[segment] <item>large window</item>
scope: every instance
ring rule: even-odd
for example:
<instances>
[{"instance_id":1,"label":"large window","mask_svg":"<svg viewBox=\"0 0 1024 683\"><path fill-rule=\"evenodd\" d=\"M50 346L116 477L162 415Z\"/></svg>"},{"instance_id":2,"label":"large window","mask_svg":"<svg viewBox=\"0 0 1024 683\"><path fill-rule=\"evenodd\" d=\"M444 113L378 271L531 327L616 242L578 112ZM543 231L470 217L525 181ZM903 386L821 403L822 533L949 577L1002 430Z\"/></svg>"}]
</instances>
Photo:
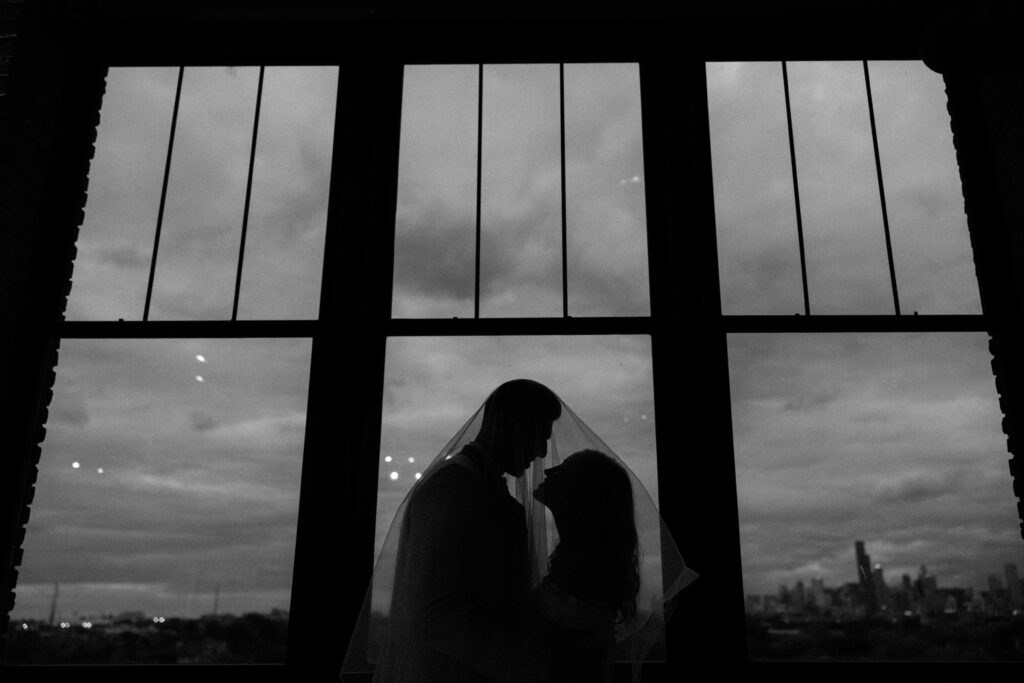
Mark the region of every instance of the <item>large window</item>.
<instances>
[{"instance_id":1,"label":"large window","mask_svg":"<svg viewBox=\"0 0 1024 683\"><path fill-rule=\"evenodd\" d=\"M754 658L878 660L1021 660L1021 549L1012 488L1005 475L1005 444L975 280L941 77L915 62L708 63L709 109L724 312L742 315L843 315L837 332L824 334L766 318L729 337L730 386L749 655ZM929 332L901 332L896 314L934 314ZM974 314L966 332L940 314ZM887 316L865 324L869 313Z\"/></svg>"},{"instance_id":2,"label":"large window","mask_svg":"<svg viewBox=\"0 0 1024 683\"><path fill-rule=\"evenodd\" d=\"M501 380L530 375L551 385L647 482L686 558L702 577L682 594L668 633L667 664L644 671L648 681L691 674L690 663L766 660L1020 660L1022 555L999 413L984 333L1000 322L982 315L941 79L918 62L821 60L918 54L881 9L865 12L879 32L858 33L865 19L823 9L838 35L834 45L767 15L745 24L644 20L587 27L555 22L510 41L482 29L316 14L323 23L272 12L236 25L192 14L165 37L161 19L139 22L113 8L85 31L97 41L77 55L119 65L109 70L76 257L56 243L48 273L75 262L65 321L55 313L31 333L61 346L51 402L43 369L17 389L48 418L37 473L25 454L24 506L10 513L16 598L6 642L6 664L284 663L285 667L220 667L216 675L334 677L365 594L380 538L418 468ZM113 666L110 677L139 675Z\"/></svg>"},{"instance_id":3,"label":"large window","mask_svg":"<svg viewBox=\"0 0 1024 683\"><path fill-rule=\"evenodd\" d=\"M284 662L286 647L311 356L310 332L284 326L249 339L245 329L215 325L238 320L300 321L316 317L322 268L337 67L193 67L110 69L68 314L69 320L94 323L78 337L63 340L14 610L8 662L41 664Z\"/></svg>"}]
</instances>

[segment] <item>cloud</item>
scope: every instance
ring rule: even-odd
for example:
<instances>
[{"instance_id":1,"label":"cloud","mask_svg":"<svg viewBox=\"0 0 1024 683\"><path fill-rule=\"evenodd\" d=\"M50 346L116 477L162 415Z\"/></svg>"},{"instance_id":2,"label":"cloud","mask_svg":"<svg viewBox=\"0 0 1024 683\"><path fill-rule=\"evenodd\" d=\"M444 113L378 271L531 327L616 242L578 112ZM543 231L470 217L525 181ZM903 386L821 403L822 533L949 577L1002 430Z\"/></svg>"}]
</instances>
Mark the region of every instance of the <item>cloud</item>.
<instances>
[{"instance_id":1,"label":"cloud","mask_svg":"<svg viewBox=\"0 0 1024 683\"><path fill-rule=\"evenodd\" d=\"M878 502L885 503L919 503L939 498L959 492L963 487L960 473L954 472L944 473L937 473L933 471L914 472L903 475L893 480L880 483L875 490L875 497Z\"/></svg>"},{"instance_id":2,"label":"cloud","mask_svg":"<svg viewBox=\"0 0 1024 683\"><path fill-rule=\"evenodd\" d=\"M135 269L149 267L151 258L149 253L145 253L133 246L124 246L106 249L99 250L99 260L101 263L108 264L121 268L128 268Z\"/></svg>"},{"instance_id":3,"label":"cloud","mask_svg":"<svg viewBox=\"0 0 1024 683\"><path fill-rule=\"evenodd\" d=\"M197 432L206 432L214 429L217 425L217 423L212 416L200 411L193 411L191 414L192 429Z\"/></svg>"},{"instance_id":4,"label":"cloud","mask_svg":"<svg viewBox=\"0 0 1024 683\"><path fill-rule=\"evenodd\" d=\"M52 421L75 427L81 427L89 423L90 416L83 402L71 402L64 400L55 400L49 411L50 416Z\"/></svg>"}]
</instances>

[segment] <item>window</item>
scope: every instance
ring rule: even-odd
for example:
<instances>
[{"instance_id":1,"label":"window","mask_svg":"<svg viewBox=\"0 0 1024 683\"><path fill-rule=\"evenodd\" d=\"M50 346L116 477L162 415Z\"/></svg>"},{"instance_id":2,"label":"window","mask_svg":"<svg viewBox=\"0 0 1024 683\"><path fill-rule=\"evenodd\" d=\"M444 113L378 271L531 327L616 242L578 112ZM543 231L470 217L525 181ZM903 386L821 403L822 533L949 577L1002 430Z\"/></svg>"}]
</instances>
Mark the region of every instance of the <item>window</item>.
<instances>
[{"instance_id":1,"label":"window","mask_svg":"<svg viewBox=\"0 0 1024 683\"><path fill-rule=\"evenodd\" d=\"M1001 415L984 335L941 78L917 62L709 63L707 72L724 310L735 313L770 315L729 337L730 384L749 655L754 658L1018 660L1022 651L1010 634L1022 607L1017 569L1021 559L1013 493L1003 473ZM778 321L808 312L812 315L842 314L841 327L831 334ZM893 324L901 307L904 315L935 314L926 330L914 333ZM970 334L942 314L969 314ZM887 316L866 325L868 314Z\"/></svg>"},{"instance_id":2,"label":"window","mask_svg":"<svg viewBox=\"0 0 1024 683\"><path fill-rule=\"evenodd\" d=\"M68 325L58 369L17 592L7 661L12 663L71 664L284 662L285 655L311 354L311 334L293 323L316 316L324 238L337 67L192 67L111 69L104 102L68 317L94 326ZM284 325L251 337L252 328L231 325L237 319L284 320Z\"/></svg>"},{"instance_id":3,"label":"window","mask_svg":"<svg viewBox=\"0 0 1024 683\"><path fill-rule=\"evenodd\" d=\"M888 139L882 116L887 65L870 61L882 172L886 193L893 268L889 266L879 215L872 216L872 245L848 247L855 252L872 250L873 275L861 286L832 287L851 274L837 271L814 231L823 209L816 206L814 183L827 184L834 180L809 156L801 115L813 119L813 112L801 109L801 78L821 66L787 61L804 244L802 260L797 227L788 126L778 114L786 110L778 89L766 90L762 108L775 119L761 122L769 133L758 139L769 149L750 148L744 152L777 154L777 177L764 186L776 203L763 211L757 232L750 213L733 215L732 228L779 237L775 243L729 235L724 219L715 231L716 201L735 208L718 173L725 168L712 158L711 134L721 120L708 112L705 60L776 60L764 66L766 80L781 79L779 59L915 58L925 26L940 9L873 6L869 3L818 12L730 9L725 15L676 17L658 21L641 18L623 20L524 20L511 40L497 34L487 21L420 23L415 16L401 13L382 21L379 15L354 17L325 10L256 10L235 15L219 9L185 9L171 21L159 4L132 12L106 2L103 8L80 8L60 26L33 8L20 63L23 75L7 79L2 127L4 155L13 150L11 182L0 183L0 234L5 284L0 290L6 330L18 333L3 335L0 390L11 409L2 416L15 455L0 462L0 484L13 502L5 507L0 539L9 567L21 564L27 573L33 534L20 536L30 502L33 525L45 507L33 502L35 432L45 420L45 406L50 405L52 442L68 437L60 431L82 422L65 368L55 392L67 398L49 401L47 372L56 364L56 339L60 337L64 364L111 339L110 347L164 349L150 352L159 359L178 352L195 390L199 350L190 343L204 338L211 349L224 340L245 339L250 355L236 358L251 361L241 373L253 387L273 376L258 358L257 349L300 348L310 356L303 448L285 667L241 667L217 671L219 676L289 676L299 668L316 676L333 677L339 669L338 641L345 638L371 572L381 446L381 406L385 406L383 382L390 345L429 343L439 338L562 337L579 340L594 336L622 340L649 339L653 402L657 405L656 435L662 511L673 529L686 529L683 553L703 575L699 583L679 596L682 609L700 618L676 621L670 636L669 665L648 672L649 680L688 672L672 662L727 663L745 669L767 666L748 663L745 595L746 548L737 491L745 495L742 478L747 464L738 436L733 458L733 435L749 427L751 414L730 411L730 388L738 397L742 383L730 385L730 361L734 370L743 363L744 349L772 346L768 342L822 358L839 333L872 349L877 334L935 350L955 333L964 339L1003 323L991 307L993 283L1014 271L1011 264L994 265L999 243L978 242L974 246L987 307L984 321L978 317L970 264L954 263L955 243L917 237L900 226L923 217L954 230L948 203L912 201L901 208L899 197L918 197L916 184L940 170L915 157L917 130ZM474 254L476 221L474 202L441 207L458 211L433 223L452 250L434 250L444 268L409 274L409 254L435 245L402 242L420 227L403 221L408 207L396 200L396 190L406 182L398 167L408 146L398 144L402 127L402 61L426 70L437 64L457 64L451 91L471 105L477 63L530 64L530 70L552 81L550 65L566 61L566 73L586 73L590 60L639 63L643 141L643 174L610 164L575 187L572 173L566 174L566 241L572 244L578 220L601 229L610 242L629 243L630 257L611 260L606 249L581 250L578 264L571 248L567 253L568 297L558 293L561 264L546 262L537 279L555 287L554 295L520 288L519 296L529 305L518 312L506 301L491 296L486 274L480 281L483 297L475 297L475 273L465 273L466 254ZM99 222L82 228L75 278L78 298L67 309L68 322L54 323L64 309L63 292L74 234L83 171L100 83L93 75L107 66L162 65L164 103L139 120L167 133L174 101L165 84L175 82L177 64L198 70L201 65L235 63L238 77L251 79L260 64L340 64L334 132L332 143L314 145L313 152L330 151L331 174L322 180L328 198L321 247L313 216L308 221L275 213L289 203L268 192L290 193L288 165L269 168L268 190L259 190L262 125L258 137L245 250L240 250L240 214L205 205L175 205L173 183L165 200L166 259L159 255L147 317L145 312L152 239L133 242L120 237L108 244L89 243L89 232L103 229ZM189 270L211 255L189 251L188 237L194 219L218 224L221 215L231 215L233 238L224 233L218 278L228 285L228 294L208 292ZM992 219L995 233L1005 227L994 216L1003 190L978 181L965 163L963 173L974 178L972 193L982 187L991 195L973 195L972 232L975 240L988 234L976 221ZM446 186L453 196L464 196L465 185L475 191L474 139L452 138L445 150L427 149L423 154L468 155L470 166ZM282 262L274 244L259 240L262 225L284 225L311 239L306 249ZM862 193L848 204L848 217L881 208L863 197L872 191L874 151L859 158L857 187L829 186ZM137 179L162 176L166 158L160 153L142 157L136 175L120 179L114 193L131 188ZM150 194L135 196L138 220L151 230L160 205L158 185L140 181ZM601 292L599 283L573 279L594 261L619 269L612 292ZM617 191L590 197L578 193L605 180L620 182L621 191L642 190L642 197L604 209L603 199L625 197ZM963 678L979 678L979 669L941 663L942 671L920 665L899 674L919 679L964 673ZM883 497L914 491L935 492L943 482L925 477L871 490ZM570 80L566 81L567 168L573 158L572 101L585 101L597 85L587 84L577 100ZM123 268L124 287L87 286L87 262L95 273ZM864 554L884 563L884 582L895 583L887 548L871 540L866 539ZM982 592L1012 597L1005 580L1012 574L996 566L985 570L998 580L984 583ZM103 163L101 145L93 162L89 192L94 206L101 192L97 182ZM511 217L547 229L557 205L553 203L541 214ZM616 299L616 293L637 291L628 282L650 280L647 299ZM536 242L512 245L547 251L562 238L552 229ZM293 302L274 298L292 290L304 292L305 312L292 318ZM264 104L269 118L273 109L273 67L266 67ZM37 579L36 602L46 606L55 592L47 579ZM951 104L962 108L974 105L963 82L959 90L951 87ZM750 182L753 168L739 162L726 172L731 179ZM495 274L515 283L531 282L514 264ZM957 134L980 135L986 127L964 116ZM892 316L892 270L896 273L902 316ZM66 475L103 476L79 459L80 467L61 470ZM539 186L547 189L562 179L551 173L551 154ZM18 583L16 572L5 570L2 587L5 595ZM219 198L244 210L246 191ZM232 180L235 191L248 185L248 164ZM180 271L174 281L161 281L161 262ZM983 155L969 163L993 173L994 160ZM636 268L639 241L630 235L646 236L646 257L638 257L644 268ZM929 565L929 577L937 573L936 588L943 588L948 574ZM251 153L245 123L241 134L243 159ZM249 90L245 116L254 114L255 93ZM631 217L629 221L603 222L620 210ZM763 364L748 363L748 379L757 377ZM318 297L309 273L323 273ZM40 475L38 501L45 501L45 472ZM601 206L597 216L585 216L586 206ZM234 311L234 286L240 281L238 311ZM241 281L237 274L238 252L244 253ZM796 574L781 579L795 592ZM471 119L452 128L476 130ZM885 155L900 147L907 153L895 159ZM613 150L618 136L611 136L606 147L588 148ZM71 666L59 675L77 675L82 668ZM139 675L107 669L109 677ZM819 591L807 578L804 595ZM111 79L107 102L118 98ZM148 99L131 97L130 104L142 107ZM226 585L218 592L214 582L214 594L228 600ZM479 320L472 319L476 302L482 305ZM212 607L209 585L201 600ZM806 270L808 287L805 299L801 271ZM961 151L979 147L961 139ZM733 198L745 199L741 181ZM283 278L277 282L260 280L265 274ZM272 401L265 410L286 412ZM58 154L43 142L56 139ZM976 368L977 358L965 361L964 368ZM307 168L308 157L301 157L296 168ZM118 378L103 376L93 382L114 382ZM847 542L845 552L856 555L856 547ZM283 93L279 106L295 100ZM712 563L712 571L699 565L699 559ZM1007 129L1005 122L994 127L1002 135ZM926 341L906 335L935 335ZM525 113L517 124L532 125ZM182 122L190 115L183 100ZM777 283L778 287L760 288L762 282ZM415 295L399 301L399 291ZM308 266L323 260L323 270ZM195 425L210 424L197 415ZM1001 461L1003 446L992 456ZM912 173L899 165L915 164ZM857 78L856 62L848 71ZM483 174L497 170L484 164ZM968 86L981 81L965 77ZM87 210L87 222L98 216ZM505 69L495 67L490 79ZM226 141L212 140L209 149ZM833 587L830 578L820 589ZM447 135L441 121L437 132ZM289 412L298 404L285 402ZM564 319L566 305L572 318Z\"/></svg>"}]
</instances>

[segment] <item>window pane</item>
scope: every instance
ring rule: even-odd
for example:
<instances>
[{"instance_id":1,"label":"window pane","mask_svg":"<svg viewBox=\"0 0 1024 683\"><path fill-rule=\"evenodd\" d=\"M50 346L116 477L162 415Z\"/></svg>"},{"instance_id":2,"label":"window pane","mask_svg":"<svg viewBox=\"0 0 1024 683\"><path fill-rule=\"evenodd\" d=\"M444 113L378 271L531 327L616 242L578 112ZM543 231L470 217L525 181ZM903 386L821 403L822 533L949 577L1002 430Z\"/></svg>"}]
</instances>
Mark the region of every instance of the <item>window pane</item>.
<instances>
[{"instance_id":1,"label":"window pane","mask_svg":"<svg viewBox=\"0 0 1024 683\"><path fill-rule=\"evenodd\" d=\"M88 196L84 222L78 238L72 290L69 297L67 318L71 320L138 320L142 317L176 87L178 68L110 68L108 75L97 136L95 156L90 166Z\"/></svg>"},{"instance_id":2,"label":"window pane","mask_svg":"<svg viewBox=\"0 0 1024 683\"><path fill-rule=\"evenodd\" d=\"M249 161L258 79L258 67L190 67L185 70L150 312L150 319L228 319L231 315Z\"/></svg>"},{"instance_id":3,"label":"window pane","mask_svg":"<svg viewBox=\"0 0 1024 683\"><path fill-rule=\"evenodd\" d=\"M862 62L801 62L788 64L811 314L882 314L894 312ZM723 308L729 314L791 314L804 311L795 207L781 65L777 63L716 63L707 65L709 107ZM898 289L902 312L941 313L976 313L980 308L941 76L917 62L871 62L872 88Z\"/></svg>"},{"instance_id":4,"label":"window pane","mask_svg":"<svg viewBox=\"0 0 1024 683\"><path fill-rule=\"evenodd\" d=\"M725 314L794 314L804 310L783 84L780 63L708 63L706 67L708 88L710 133L722 303Z\"/></svg>"},{"instance_id":5,"label":"window pane","mask_svg":"<svg viewBox=\"0 0 1024 683\"><path fill-rule=\"evenodd\" d=\"M396 225L394 288L392 314L396 317L472 317L474 308L478 66L466 66L405 66L404 77Z\"/></svg>"},{"instance_id":6,"label":"window pane","mask_svg":"<svg viewBox=\"0 0 1024 683\"><path fill-rule=\"evenodd\" d=\"M420 472L501 382L520 377L534 379L549 386L629 466L657 503L657 490L652 371L649 338L629 336L597 337L448 337L390 338L387 346L376 539L378 553L396 509Z\"/></svg>"},{"instance_id":7,"label":"window pane","mask_svg":"<svg viewBox=\"0 0 1024 683\"><path fill-rule=\"evenodd\" d=\"M8 642L9 663L174 663L282 661L287 627L311 344L306 340L113 340L64 340L12 618L27 625Z\"/></svg>"},{"instance_id":8,"label":"window pane","mask_svg":"<svg viewBox=\"0 0 1024 683\"><path fill-rule=\"evenodd\" d=\"M973 255L971 249L942 76L916 61L870 62L870 72L897 278L903 312L973 314L981 312Z\"/></svg>"},{"instance_id":9,"label":"window pane","mask_svg":"<svg viewBox=\"0 0 1024 683\"><path fill-rule=\"evenodd\" d=\"M538 65L485 65L484 73L482 190L481 207L481 317L530 316L562 316L561 221L561 178L558 68L555 64Z\"/></svg>"},{"instance_id":10,"label":"window pane","mask_svg":"<svg viewBox=\"0 0 1024 683\"><path fill-rule=\"evenodd\" d=\"M338 67L269 67L265 71L245 256L237 316L241 319L317 318L318 312L332 152L338 73Z\"/></svg>"},{"instance_id":11,"label":"window pane","mask_svg":"<svg viewBox=\"0 0 1024 683\"><path fill-rule=\"evenodd\" d=\"M794 135L807 259L808 283L812 313L884 314L894 312L888 267L862 64L858 62L796 62L788 64Z\"/></svg>"},{"instance_id":12,"label":"window pane","mask_svg":"<svg viewBox=\"0 0 1024 683\"><path fill-rule=\"evenodd\" d=\"M481 171L480 315L484 317L562 316L562 171L558 64L484 66ZM406 66L405 73L396 232L393 312L394 317L470 317L474 314L479 66ZM649 308L645 211L638 66L634 64L571 64L565 66L567 279L570 315L647 315Z\"/></svg>"},{"instance_id":13,"label":"window pane","mask_svg":"<svg viewBox=\"0 0 1024 683\"><path fill-rule=\"evenodd\" d=\"M565 68L566 170L569 314L576 316L649 315L649 289L639 76L638 64L567 64Z\"/></svg>"},{"instance_id":14,"label":"window pane","mask_svg":"<svg viewBox=\"0 0 1024 683\"><path fill-rule=\"evenodd\" d=\"M729 346L741 541L750 653L756 658L841 659L1021 659L1019 616L1022 607L1018 572L1024 563L998 402L994 389L985 334L775 335L732 335ZM869 559L858 563L857 543Z\"/></svg>"}]
</instances>

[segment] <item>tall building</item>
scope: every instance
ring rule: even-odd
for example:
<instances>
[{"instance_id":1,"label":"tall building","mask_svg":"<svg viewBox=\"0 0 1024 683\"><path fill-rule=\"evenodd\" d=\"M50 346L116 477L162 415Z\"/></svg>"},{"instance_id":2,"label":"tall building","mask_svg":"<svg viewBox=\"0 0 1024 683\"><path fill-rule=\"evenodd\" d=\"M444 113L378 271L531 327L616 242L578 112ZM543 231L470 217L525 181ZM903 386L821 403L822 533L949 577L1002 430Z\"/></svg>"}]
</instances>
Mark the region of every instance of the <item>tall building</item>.
<instances>
[{"instance_id":1,"label":"tall building","mask_svg":"<svg viewBox=\"0 0 1024 683\"><path fill-rule=\"evenodd\" d=\"M883 569L881 563L876 563L873 569L871 577L872 588L874 595L874 604L881 609L887 609L889 606L889 601L888 588L885 583Z\"/></svg>"},{"instance_id":2,"label":"tall building","mask_svg":"<svg viewBox=\"0 0 1024 683\"><path fill-rule=\"evenodd\" d=\"M1012 609L1020 609L1024 608L1024 598L1021 581L1019 577L1016 564L1009 563L1004 566L1004 571Z\"/></svg>"},{"instance_id":3,"label":"tall building","mask_svg":"<svg viewBox=\"0 0 1024 683\"><path fill-rule=\"evenodd\" d=\"M810 601L819 609L826 609L830 607L828 596L825 591L823 578L811 579L810 594Z\"/></svg>"},{"instance_id":4,"label":"tall building","mask_svg":"<svg viewBox=\"0 0 1024 683\"><path fill-rule=\"evenodd\" d=\"M856 561L858 580L866 610L869 614L874 612L877 607L877 603L875 599L875 591L872 576L870 557L866 552L864 542L860 540L855 541Z\"/></svg>"}]
</instances>

